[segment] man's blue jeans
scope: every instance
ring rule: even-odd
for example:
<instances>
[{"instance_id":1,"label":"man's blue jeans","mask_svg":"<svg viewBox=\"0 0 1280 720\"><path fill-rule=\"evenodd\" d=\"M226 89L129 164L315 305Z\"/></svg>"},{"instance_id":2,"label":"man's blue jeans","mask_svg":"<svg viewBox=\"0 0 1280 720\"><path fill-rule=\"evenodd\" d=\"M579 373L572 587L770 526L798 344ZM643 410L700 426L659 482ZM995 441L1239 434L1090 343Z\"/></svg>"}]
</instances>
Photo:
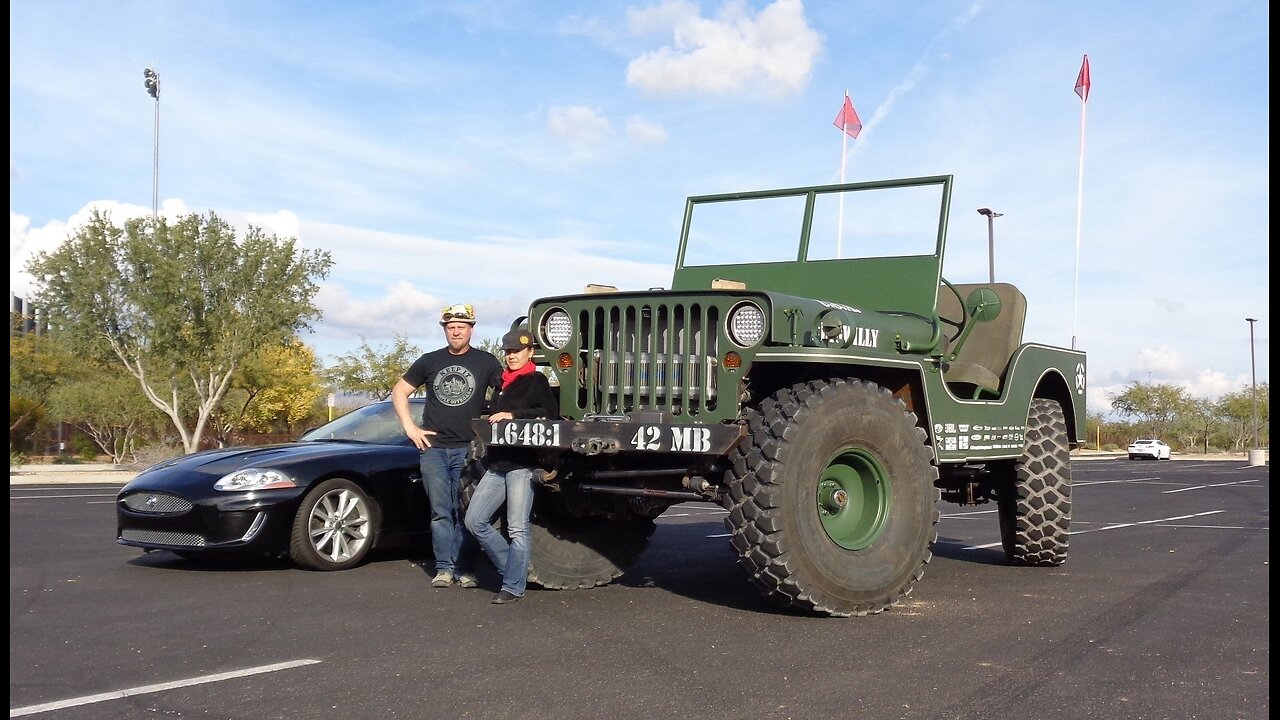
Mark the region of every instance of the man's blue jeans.
<instances>
[{"instance_id":1,"label":"man's blue jeans","mask_svg":"<svg viewBox=\"0 0 1280 720\"><path fill-rule=\"evenodd\" d=\"M460 494L461 473L468 454L468 448L432 448L421 451L420 457L420 467L431 510L430 530L436 571L445 571L457 575L470 572L475 552L474 543L463 530Z\"/></svg>"},{"instance_id":2,"label":"man's blue jeans","mask_svg":"<svg viewBox=\"0 0 1280 720\"><path fill-rule=\"evenodd\" d=\"M495 567L502 575L502 589L520 597L525 593L531 551L529 521L534 495L531 469L520 468L504 473L487 471L480 481L472 497L465 516L466 528L472 533ZM492 518L505 501L506 507L506 528L510 543L491 523Z\"/></svg>"}]
</instances>

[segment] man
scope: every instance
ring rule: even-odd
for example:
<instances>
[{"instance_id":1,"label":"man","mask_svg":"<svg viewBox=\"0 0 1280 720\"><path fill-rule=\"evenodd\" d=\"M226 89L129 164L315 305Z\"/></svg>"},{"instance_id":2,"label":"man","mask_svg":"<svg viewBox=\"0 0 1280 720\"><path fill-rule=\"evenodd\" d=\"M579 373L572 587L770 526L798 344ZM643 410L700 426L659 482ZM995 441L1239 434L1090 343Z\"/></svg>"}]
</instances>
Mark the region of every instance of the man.
<instances>
[{"instance_id":1,"label":"man","mask_svg":"<svg viewBox=\"0 0 1280 720\"><path fill-rule=\"evenodd\" d=\"M440 321L447 343L446 347L421 355L403 375L392 392L393 404L405 433L420 450L420 466L431 509L431 535L436 573L432 581L432 587L449 587L456 581L463 587L477 587L471 567L476 551L474 541L464 530L460 507L461 474L474 435L470 425L471 420L482 415L486 405L486 393L490 388L497 389L501 383L501 366L491 353L471 348L470 342L476 319L473 305L457 304L444 308ZM426 401L420 427L410 414L408 397L425 385Z\"/></svg>"}]
</instances>

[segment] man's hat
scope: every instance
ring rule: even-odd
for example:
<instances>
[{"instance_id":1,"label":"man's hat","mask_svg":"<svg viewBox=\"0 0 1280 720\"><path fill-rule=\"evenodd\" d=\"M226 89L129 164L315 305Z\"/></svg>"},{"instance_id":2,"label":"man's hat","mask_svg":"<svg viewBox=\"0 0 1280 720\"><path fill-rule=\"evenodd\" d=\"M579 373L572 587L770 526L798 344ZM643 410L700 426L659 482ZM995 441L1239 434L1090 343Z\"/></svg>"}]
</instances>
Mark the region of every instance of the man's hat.
<instances>
[{"instance_id":1,"label":"man's hat","mask_svg":"<svg viewBox=\"0 0 1280 720\"><path fill-rule=\"evenodd\" d=\"M521 350L534 347L534 342L531 334L528 330L517 328L506 333L502 339L502 350Z\"/></svg>"},{"instance_id":2,"label":"man's hat","mask_svg":"<svg viewBox=\"0 0 1280 720\"><path fill-rule=\"evenodd\" d=\"M444 308L441 317L440 324L445 325L451 322L461 322L473 325L477 322L473 305L469 304L454 304Z\"/></svg>"}]
</instances>

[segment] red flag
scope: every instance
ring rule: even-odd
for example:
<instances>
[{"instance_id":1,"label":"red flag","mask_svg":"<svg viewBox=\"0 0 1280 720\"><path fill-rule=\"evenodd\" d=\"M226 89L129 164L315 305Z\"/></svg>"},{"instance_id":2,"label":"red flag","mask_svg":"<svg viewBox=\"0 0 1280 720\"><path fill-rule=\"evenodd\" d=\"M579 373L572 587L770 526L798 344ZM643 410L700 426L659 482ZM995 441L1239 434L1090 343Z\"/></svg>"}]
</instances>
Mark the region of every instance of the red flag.
<instances>
[{"instance_id":1,"label":"red flag","mask_svg":"<svg viewBox=\"0 0 1280 720\"><path fill-rule=\"evenodd\" d=\"M833 124L851 137L856 139L862 128L861 122L852 104L850 97L845 95L843 107L836 117Z\"/></svg>"},{"instance_id":2,"label":"red flag","mask_svg":"<svg viewBox=\"0 0 1280 720\"><path fill-rule=\"evenodd\" d=\"M1089 59L1086 53L1075 85L1075 92L1083 101L1087 101L1091 85Z\"/></svg>"}]
</instances>

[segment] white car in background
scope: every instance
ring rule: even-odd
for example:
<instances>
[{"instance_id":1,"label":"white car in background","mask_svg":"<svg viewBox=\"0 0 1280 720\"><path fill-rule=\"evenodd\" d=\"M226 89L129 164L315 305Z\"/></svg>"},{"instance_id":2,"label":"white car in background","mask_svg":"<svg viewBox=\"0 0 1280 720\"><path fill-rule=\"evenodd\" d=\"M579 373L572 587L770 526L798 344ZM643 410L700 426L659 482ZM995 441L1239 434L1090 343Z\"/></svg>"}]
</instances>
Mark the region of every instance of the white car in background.
<instances>
[{"instance_id":1,"label":"white car in background","mask_svg":"<svg viewBox=\"0 0 1280 720\"><path fill-rule=\"evenodd\" d=\"M1155 460L1171 460L1171 448L1165 443L1157 439L1137 439L1127 447L1128 459L1133 460L1143 458Z\"/></svg>"}]
</instances>

